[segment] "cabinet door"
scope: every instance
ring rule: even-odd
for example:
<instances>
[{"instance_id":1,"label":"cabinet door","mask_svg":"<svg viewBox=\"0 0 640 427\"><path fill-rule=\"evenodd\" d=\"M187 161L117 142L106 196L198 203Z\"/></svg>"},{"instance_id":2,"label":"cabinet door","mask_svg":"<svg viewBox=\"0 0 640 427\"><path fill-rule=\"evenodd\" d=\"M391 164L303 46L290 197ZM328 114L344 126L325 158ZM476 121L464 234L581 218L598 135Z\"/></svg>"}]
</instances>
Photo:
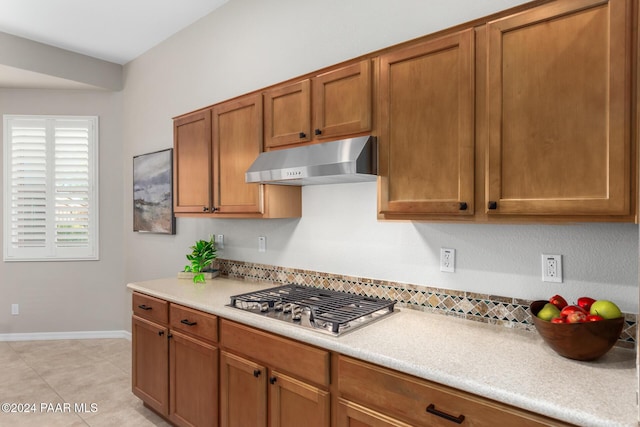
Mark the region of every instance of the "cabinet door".
<instances>
[{"instance_id":1,"label":"cabinet door","mask_svg":"<svg viewBox=\"0 0 640 427\"><path fill-rule=\"evenodd\" d=\"M213 108L213 153L214 191L214 205L217 213L259 213L263 212L262 188L260 184L245 184L245 173L262 150L262 105L260 95L253 95L218 105Z\"/></svg>"},{"instance_id":2,"label":"cabinet door","mask_svg":"<svg viewBox=\"0 0 640 427\"><path fill-rule=\"evenodd\" d=\"M377 412L373 410L340 398L338 403L337 412L337 427L411 427L411 425L405 423Z\"/></svg>"},{"instance_id":3,"label":"cabinet door","mask_svg":"<svg viewBox=\"0 0 640 427\"><path fill-rule=\"evenodd\" d=\"M211 206L211 166L210 162L211 154L211 112L207 110L185 116L174 121L174 209L175 213L191 213L208 212Z\"/></svg>"},{"instance_id":4,"label":"cabinet door","mask_svg":"<svg viewBox=\"0 0 640 427\"><path fill-rule=\"evenodd\" d=\"M172 330L170 344L170 420L180 426L218 426L218 349L210 345Z\"/></svg>"},{"instance_id":5,"label":"cabinet door","mask_svg":"<svg viewBox=\"0 0 640 427\"><path fill-rule=\"evenodd\" d=\"M379 211L383 214L439 214L472 215L474 210L474 31L467 30L383 55L380 59L380 117L379 160L380 184Z\"/></svg>"},{"instance_id":6,"label":"cabinet door","mask_svg":"<svg viewBox=\"0 0 640 427\"><path fill-rule=\"evenodd\" d=\"M315 427L328 427L330 423L330 402L329 393L316 387L280 373L274 370L269 377L270 387L270 427L292 427L296 426Z\"/></svg>"},{"instance_id":7,"label":"cabinet door","mask_svg":"<svg viewBox=\"0 0 640 427\"><path fill-rule=\"evenodd\" d=\"M579 215L630 214L631 161L629 136L630 58L630 1L573 0L552 3L488 24L488 78L489 140L487 180L487 212L500 214Z\"/></svg>"},{"instance_id":8,"label":"cabinet door","mask_svg":"<svg viewBox=\"0 0 640 427\"><path fill-rule=\"evenodd\" d=\"M371 65L370 59L365 61L320 75L312 79L314 126L314 135L318 138L327 138L363 132L371 129L372 102Z\"/></svg>"},{"instance_id":9,"label":"cabinet door","mask_svg":"<svg viewBox=\"0 0 640 427\"><path fill-rule=\"evenodd\" d=\"M132 320L132 392L141 399L149 406L164 416L168 416L168 401L169 395L168 382L169 378L168 373L168 328L133 315Z\"/></svg>"},{"instance_id":10,"label":"cabinet door","mask_svg":"<svg viewBox=\"0 0 640 427\"><path fill-rule=\"evenodd\" d=\"M222 427L244 427L248 426L261 427L267 427L267 371L265 367L230 353L222 351L220 361L220 418Z\"/></svg>"},{"instance_id":11,"label":"cabinet door","mask_svg":"<svg viewBox=\"0 0 640 427\"><path fill-rule=\"evenodd\" d=\"M309 141L311 137L310 132L311 125L310 98L310 80L299 82L267 91L264 95L264 107L265 111L264 124L264 146L268 148Z\"/></svg>"}]
</instances>

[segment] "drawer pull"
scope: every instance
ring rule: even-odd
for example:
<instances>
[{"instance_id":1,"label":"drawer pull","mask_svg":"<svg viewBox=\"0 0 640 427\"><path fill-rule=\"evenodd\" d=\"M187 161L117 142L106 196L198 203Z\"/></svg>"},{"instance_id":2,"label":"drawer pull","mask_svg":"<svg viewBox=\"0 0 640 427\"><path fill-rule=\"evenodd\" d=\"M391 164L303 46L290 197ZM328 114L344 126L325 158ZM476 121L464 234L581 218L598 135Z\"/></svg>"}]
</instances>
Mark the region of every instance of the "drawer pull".
<instances>
[{"instance_id":1,"label":"drawer pull","mask_svg":"<svg viewBox=\"0 0 640 427\"><path fill-rule=\"evenodd\" d=\"M139 308L146 311L151 310L152 310L152 307L148 306L144 304L142 304L137 307Z\"/></svg>"},{"instance_id":2,"label":"drawer pull","mask_svg":"<svg viewBox=\"0 0 640 427\"><path fill-rule=\"evenodd\" d=\"M275 377L271 377L269 380L270 384L272 384L272 385L276 383L277 379L277 377L273 376Z\"/></svg>"},{"instance_id":3,"label":"drawer pull","mask_svg":"<svg viewBox=\"0 0 640 427\"><path fill-rule=\"evenodd\" d=\"M258 378L261 374L261 371L259 369L255 369L253 372L254 377Z\"/></svg>"},{"instance_id":4,"label":"drawer pull","mask_svg":"<svg viewBox=\"0 0 640 427\"><path fill-rule=\"evenodd\" d=\"M464 421L465 417L464 415L460 415L457 417L451 415L436 409L434 404L430 404L426 409L427 412L446 419L455 423L460 424Z\"/></svg>"},{"instance_id":5,"label":"drawer pull","mask_svg":"<svg viewBox=\"0 0 640 427\"><path fill-rule=\"evenodd\" d=\"M196 322L192 322L187 319L183 319L182 321L181 319L181 323L186 325L189 326L194 326L198 323Z\"/></svg>"}]
</instances>

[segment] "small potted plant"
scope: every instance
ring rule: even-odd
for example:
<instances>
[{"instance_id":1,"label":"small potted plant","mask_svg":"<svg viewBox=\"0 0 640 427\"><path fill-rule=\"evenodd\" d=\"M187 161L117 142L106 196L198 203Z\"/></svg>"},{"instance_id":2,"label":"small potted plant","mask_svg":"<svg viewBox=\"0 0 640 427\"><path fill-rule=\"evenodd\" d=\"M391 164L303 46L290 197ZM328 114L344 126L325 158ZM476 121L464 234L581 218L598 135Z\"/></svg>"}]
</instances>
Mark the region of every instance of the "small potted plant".
<instances>
[{"instance_id":1,"label":"small potted plant","mask_svg":"<svg viewBox=\"0 0 640 427\"><path fill-rule=\"evenodd\" d=\"M199 240L192 246L189 248L193 251L185 256L191 263L185 266L184 271L187 272L194 273L193 278L193 283L205 283L205 273L209 268L216 257L215 237L211 235L209 240Z\"/></svg>"}]
</instances>

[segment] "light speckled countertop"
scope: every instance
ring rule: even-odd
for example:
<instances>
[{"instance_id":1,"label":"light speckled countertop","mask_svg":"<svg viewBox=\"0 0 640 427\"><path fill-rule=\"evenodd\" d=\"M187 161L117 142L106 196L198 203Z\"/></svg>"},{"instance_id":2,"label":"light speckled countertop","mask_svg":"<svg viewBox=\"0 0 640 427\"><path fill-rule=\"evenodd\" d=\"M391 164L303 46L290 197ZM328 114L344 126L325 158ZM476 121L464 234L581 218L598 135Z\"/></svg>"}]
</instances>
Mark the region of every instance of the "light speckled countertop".
<instances>
[{"instance_id":1,"label":"light speckled countertop","mask_svg":"<svg viewBox=\"0 0 640 427\"><path fill-rule=\"evenodd\" d=\"M637 426L638 409L636 401L637 377L634 351L616 347L597 361L587 362L574 361L561 357L548 347L537 334L440 315L402 309L390 316L339 337L330 336L225 306L232 295L275 286L271 284L249 282L218 277L203 286L196 286L188 279L169 278L127 284L129 289L181 304L271 332L380 365L581 426Z\"/></svg>"}]
</instances>

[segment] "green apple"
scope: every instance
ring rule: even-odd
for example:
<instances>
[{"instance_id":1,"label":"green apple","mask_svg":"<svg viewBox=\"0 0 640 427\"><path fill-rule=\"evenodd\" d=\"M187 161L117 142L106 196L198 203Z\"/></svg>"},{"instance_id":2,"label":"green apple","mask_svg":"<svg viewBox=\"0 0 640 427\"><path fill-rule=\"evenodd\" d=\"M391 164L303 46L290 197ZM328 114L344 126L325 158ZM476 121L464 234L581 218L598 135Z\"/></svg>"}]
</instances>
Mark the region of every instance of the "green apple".
<instances>
[{"instance_id":1,"label":"green apple","mask_svg":"<svg viewBox=\"0 0 640 427\"><path fill-rule=\"evenodd\" d=\"M560 311L555 305L551 303L548 303L544 305L544 307L538 312L537 317L538 317L543 320L548 321L549 321L554 318L559 317L560 317Z\"/></svg>"},{"instance_id":2,"label":"green apple","mask_svg":"<svg viewBox=\"0 0 640 427\"><path fill-rule=\"evenodd\" d=\"M606 300L597 300L591 305L590 312L591 315L598 315L606 319L613 319L618 318L623 316L618 306L614 303L610 301Z\"/></svg>"}]
</instances>

